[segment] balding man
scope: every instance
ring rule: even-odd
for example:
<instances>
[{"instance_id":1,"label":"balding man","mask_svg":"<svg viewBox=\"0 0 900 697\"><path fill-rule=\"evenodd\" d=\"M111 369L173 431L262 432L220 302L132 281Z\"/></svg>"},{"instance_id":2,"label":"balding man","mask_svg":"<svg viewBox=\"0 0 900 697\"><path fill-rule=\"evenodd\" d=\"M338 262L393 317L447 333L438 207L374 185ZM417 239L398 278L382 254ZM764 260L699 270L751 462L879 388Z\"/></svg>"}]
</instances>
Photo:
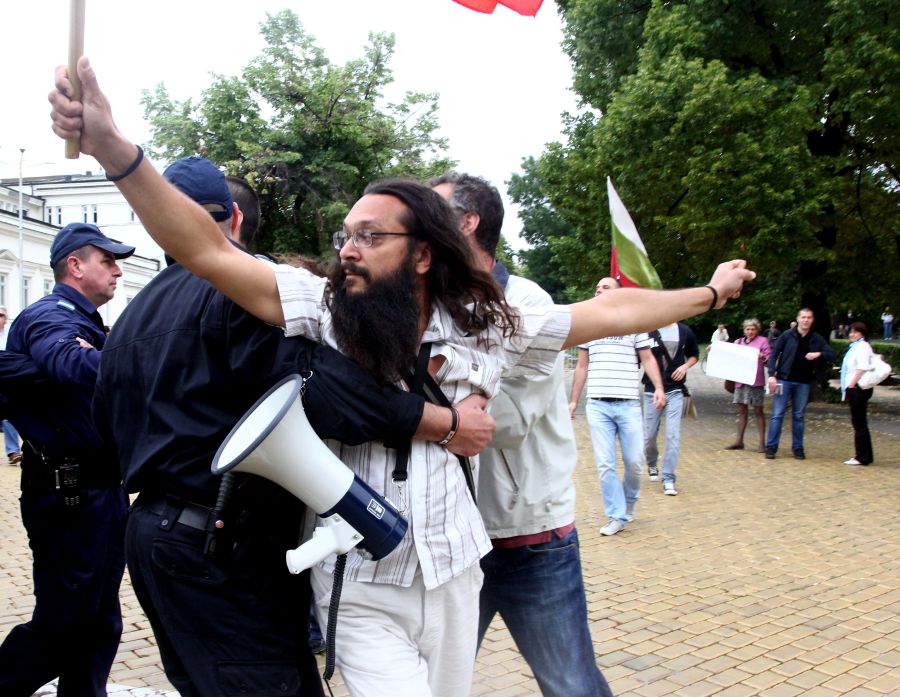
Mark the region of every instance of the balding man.
<instances>
[{"instance_id":1,"label":"balding man","mask_svg":"<svg viewBox=\"0 0 900 697\"><path fill-rule=\"evenodd\" d=\"M602 535L615 535L634 519L635 505L640 496L641 474L645 460L640 395L640 367L650 377L655 388L653 407L661 410L666 400L659 366L651 351L652 342L646 333L607 337L579 345L579 356L574 375L569 410L572 418L584 385L587 381L586 413L590 429L607 523L601 530ZM607 277L596 283L595 296L614 291L621 286L617 280ZM617 434L623 455L623 479L619 480L616 469L616 438Z\"/></svg>"}]
</instances>

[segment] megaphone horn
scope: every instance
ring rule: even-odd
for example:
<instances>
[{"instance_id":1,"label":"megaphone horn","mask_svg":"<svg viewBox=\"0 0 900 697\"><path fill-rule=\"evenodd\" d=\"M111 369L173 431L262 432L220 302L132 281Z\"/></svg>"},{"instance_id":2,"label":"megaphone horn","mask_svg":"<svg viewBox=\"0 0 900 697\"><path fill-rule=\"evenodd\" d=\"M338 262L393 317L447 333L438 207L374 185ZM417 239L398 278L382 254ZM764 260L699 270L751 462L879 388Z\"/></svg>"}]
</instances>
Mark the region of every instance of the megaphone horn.
<instances>
[{"instance_id":1,"label":"megaphone horn","mask_svg":"<svg viewBox=\"0 0 900 697\"><path fill-rule=\"evenodd\" d=\"M295 574L316 564L330 554L343 554L355 546L373 560L381 559L395 549L405 534L408 524L393 505L347 468L317 436L310 425L300 400L303 384L302 376L292 374L268 390L245 414L229 434L218 450L212 464L212 472L219 475L231 471L248 473L263 477L277 484L302 501L321 517L323 525L316 528L311 540L286 554L288 568Z\"/></svg>"}]
</instances>

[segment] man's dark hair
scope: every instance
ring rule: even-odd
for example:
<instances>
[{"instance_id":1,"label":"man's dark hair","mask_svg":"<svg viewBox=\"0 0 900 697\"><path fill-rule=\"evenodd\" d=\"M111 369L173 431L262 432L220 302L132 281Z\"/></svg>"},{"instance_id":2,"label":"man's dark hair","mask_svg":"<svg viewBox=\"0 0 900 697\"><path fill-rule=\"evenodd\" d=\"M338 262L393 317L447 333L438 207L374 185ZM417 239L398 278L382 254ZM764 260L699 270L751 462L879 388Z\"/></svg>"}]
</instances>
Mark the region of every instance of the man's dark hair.
<instances>
[{"instance_id":1,"label":"man's dark hair","mask_svg":"<svg viewBox=\"0 0 900 697\"><path fill-rule=\"evenodd\" d=\"M258 196L254 190L245 179L235 176L226 176L226 182L233 200L239 207L243 214L243 220L240 230L241 241L248 250L255 251L253 247L255 239L261 220L261 208Z\"/></svg>"},{"instance_id":2,"label":"man's dark hair","mask_svg":"<svg viewBox=\"0 0 900 697\"><path fill-rule=\"evenodd\" d=\"M452 212L446 201L428 186L413 180L393 179L371 183L363 194L394 196L406 206L402 222L413 239L427 242L431 248L431 266L426 276L429 295L443 303L455 321L463 330L478 333L493 325L497 327L506 335L514 334L518 325L518 314L506 304L503 292L491 275L478 268L469 245L459 232Z\"/></svg>"},{"instance_id":3,"label":"man's dark hair","mask_svg":"<svg viewBox=\"0 0 900 697\"><path fill-rule=\"evenodd\" d=\"M496 187L483 178L463 173L452 171L429 180L429 186L434 187L444 183L454 186L450 202L451 207L457 211L477 213L481 219L475 233L475 239L480 248L494 256L500 239L504 215L504 209L502 199Z\"/></svg>"},{"instance_id":4,"label":"man's dark hair","mask_svg":"<svg viewBox=\"0 0 900 697\"><path fill-rule=\"evenodd\" d=\"M864 338L862 339L868 340L869 336L869 332L868 327L865 323L861 322L854 322L850 324L848 331L851 330L857 331Z\"/></svg>"}]
</instances>

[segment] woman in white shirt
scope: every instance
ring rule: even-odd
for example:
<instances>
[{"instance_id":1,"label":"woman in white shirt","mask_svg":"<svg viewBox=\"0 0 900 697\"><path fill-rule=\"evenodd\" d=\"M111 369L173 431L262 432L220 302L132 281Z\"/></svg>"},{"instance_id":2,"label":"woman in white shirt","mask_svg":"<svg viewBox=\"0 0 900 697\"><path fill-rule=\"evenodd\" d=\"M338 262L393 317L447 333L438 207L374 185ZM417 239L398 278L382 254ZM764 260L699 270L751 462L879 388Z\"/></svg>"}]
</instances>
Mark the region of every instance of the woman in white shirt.
<instances>
[{"instance_id":1,"label":"woman in white shirt","mask_svg":"<svg viewBox=\"0 0 900 697\"><path fill-rule=\"evenodd\" d=\"M842 399L848 402L854 431L855 456L843 463L850 465L869 465L873 460L872 444L867 422L867 404L873 393L873 388L863 389L857 386L859 379L871 367L873 352L868 340L868 328L863 322L854 322L850 325L849 334L850 346L843 359L840 376Z\"/></svg>"}]
</instances>

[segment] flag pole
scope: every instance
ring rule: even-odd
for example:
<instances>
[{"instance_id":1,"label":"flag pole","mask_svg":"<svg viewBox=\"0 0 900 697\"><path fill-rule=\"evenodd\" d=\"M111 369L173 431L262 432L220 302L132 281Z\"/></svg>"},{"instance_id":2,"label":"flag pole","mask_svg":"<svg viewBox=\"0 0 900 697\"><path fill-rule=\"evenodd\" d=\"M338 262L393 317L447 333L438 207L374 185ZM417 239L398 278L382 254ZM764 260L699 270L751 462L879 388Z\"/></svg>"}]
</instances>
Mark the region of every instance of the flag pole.
<instances>
[{"instance_id":1,"label":"flag pole","mask_svg":"<svg viewBox=\"0 0 900 697\"><path fill-rule=\"evenodd\" d=\"M71 100L81 101L81 84L77 72L77 62L84 52L85 8L85 0L70 0L69 44L68 49L68 73L72 88ZM78 159L80 152L80 137L76 136L65 141L65 158L70 159Z\"/></svg>"}]
</instances>

